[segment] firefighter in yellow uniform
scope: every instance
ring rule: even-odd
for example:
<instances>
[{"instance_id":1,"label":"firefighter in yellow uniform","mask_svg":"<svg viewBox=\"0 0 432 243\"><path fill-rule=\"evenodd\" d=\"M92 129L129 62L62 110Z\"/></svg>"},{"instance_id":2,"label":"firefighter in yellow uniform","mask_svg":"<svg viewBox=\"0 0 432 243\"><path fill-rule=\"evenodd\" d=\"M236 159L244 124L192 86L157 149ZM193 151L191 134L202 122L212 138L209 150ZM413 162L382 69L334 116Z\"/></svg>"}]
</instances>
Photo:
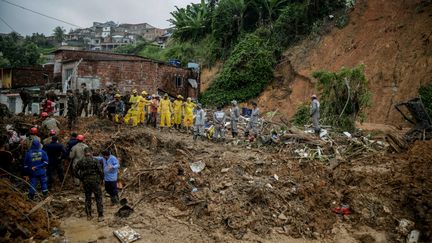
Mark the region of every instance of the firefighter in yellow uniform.
<instances>
[{"instance_id":1,"label":"firefighter in yellow uniform","mask_svg":"<svg viewBox=\"0 0 432 243\"><path fill-rule=\"evenodd\" d=\"M186 103L185 101L183 105L184 109L184 118L183 125L186 129L187 130L191 129L193 124L193 109L194 109L196 105L192 101L190 97L188 97Z\"/></svg>"},{"instance_id":2,"label":"firefighter in yellow uniform","mask_svg":"<svg viewBox=\"0 0 432 243\"><path fill-rule=\"evenodd\" d=\"M171 115L172 107L171 102L168 97L168 94L165 94L163 98L160 102L159 108L160 118L160 128L168 127L169 129L171 126Z\"/></svg>"},{"instance_id":3,"label":"firefighter in yellow uniform","mask_svg":"<svg viewBox=\"0 0 432 243\"><path fill-rule=\"evenodd\" d=\"M176 100L173 102L174 120L174 126L176 129L180 129L181 127L183 111L183 97L180 95L178 95Z\"/></svg>"},{"instance_id":4,"label":"firefighter in yellow uniform","mask_svg":"<svg viewBox=\"0 0 432 243\"><path fill-rule=\"evenodd\" d=\"M128 110L126 115L124 119L126 125L130 123L130 120L132 120L132 125L136 127L139 121L139 120L138 99L139 101L140 96L137 95L137 91L135 88L132 92L132 94L129 100L130 105L130 109Z\"/></svg>"},{"instance_id":5,"label":"firefighter in yellow uniform","mask_svg":"<svg viewBox=\"0 0 432 243\"><path fill-rule=\"evenodd\" d=\"M147 93L146 91L142 91L141 94L142 95L137 98L137 104L138 110L137 117L138 123L143 124L145 123L146 115L147 111L146 110L147 107L149 102L146 98L147 97Z\"/></svg>"}]
</instances>

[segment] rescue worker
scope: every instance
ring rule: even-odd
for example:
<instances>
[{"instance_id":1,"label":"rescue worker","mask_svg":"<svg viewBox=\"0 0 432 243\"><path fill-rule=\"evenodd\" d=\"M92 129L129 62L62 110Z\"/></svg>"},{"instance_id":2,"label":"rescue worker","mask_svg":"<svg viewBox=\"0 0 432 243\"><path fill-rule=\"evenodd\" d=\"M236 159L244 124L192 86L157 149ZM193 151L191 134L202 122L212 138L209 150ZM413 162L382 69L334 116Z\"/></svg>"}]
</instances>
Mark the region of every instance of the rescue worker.
<instances>
[{"instance_id":1,"label":"rescue worker","mask_svg":"<svg viewBox=\"0 0 432 243\"><path fill-rule=\"evenodd\" d=\"M56 173L60 183L62 183L64 179L64 175L63 168L62 159L66 158L67 153L64 147L61 143L58 142L58 137L54 135L54 136L50 137L51 142L47 144L44 145L43 150L47 153L48 159L47 173L48 181L48 187L51 187L53 182L53 174Z\"/></svg>"},{"instance_id":2,"label":"rescue worker","mask_svg":"<svg viewBox=\"0 0 432 243\"><path fill-rule=\"evenodd\" d=\"M73 93L76 103L76 112L77 116L81 116L81 113L80 115L79 110L81 106L80 92L79 89L75 89L74 94Z\"/></svg>"},{"instance_id":3,"label":"rescue worker","mask_svg":"<svg viewBox=\"0 0 432 243\"><path fill-rule=\"evenodd\" d=\"M34 140L36 140L36 139L40 141L40 137L38 135L38 129L36 127L32 127L30 130L30 136L25 140L24 149L29 149L31 146ZM41 144L40 146L42 147ZM40 142L39 143L40 145Z\"/></svg>"},{"instance_id":4,"label":"rescue worker","mask_svg":"<svg viewBox=\"0 0 432 243\"><path fill-rule=\"evenodd\" d=\"M183 97L180 95L178 95L176 100L173 103L174 121L173 121L175 129L180 129L181 127L183 111Z\"/></svg>"},{"instance_id":5,"label":"rescue worker","mask_svg":"<svg viewBox=\"0 0 432 243\"><path fill-rule=\"evenodd\" d=\"M160 129L162 129L165 127L171 128L171 117L172 107L171 102L168 97L168 94L164 94L164 96L162 100L161 99L159 108L160 118Z\"/></svg>"},{"instance_id":6,"label":"rescue worker","mask_svg":"<svg viewBox=\"0 0 432 243\"><path fill-rule=\"evenodd\" d=\"M100 112L100 107L103 99L100 93L100 90L98 89L94 90L93 88L91 91L91 105L92 115L95 116L99 116Z\"/></svg>"},{"instance_id":7,"label":"rescue worker","mask_svg":"<svg viewBox=\"0 0 432 243\"><path fill-rule=\"evenodd\" d=\"M41 132L44 136L48 135L48 134L51 130L55 130L57 134L60 131L59 126L60 126L60 122L56 119L52 117L50 117L48 113L44 112L43 111L41 115L44 120L42 121L41 128Z\"/></svg>"},{"instance_id":8,"label":"rescue worker","mask_svg":"<svg viewBox=\"0 0 432 243\"><path fill-rule=\"evenodd\" d=\"M78 161L84 158L84 149L88 147L88 145L84 143L84 136L82 135L77 135L77 144L74 146L72 148L69 155L70 160L72 164L71 165L72 171L75 177L74 180L75 185L79 186L79 179L77 178L76 169L76 165Z\"/></svg>"},{"instance_id":9,"label":"rescue worker","mask_svg":"<svg viewBox=\"0 0 432 243\"><path fill-rule=\"evenodd\" d=\"M41 102L42 112L47 112L45 113L52 114L54 112L54 108L55 104L50 99L46 98Z\"/></svg>"},{"instance_id":10,"label":"rescue worker","mask_svg":"<svg viewBox=\"0 0 432 243\"><path fill-rule=\"evenodd\" d=\"M252 102L252 110L250 118L245 131L245 136L248 137L250 133L251 130L252 132L253 138L256 138L259 132L259 127L258 129L259 124L259 120L260 112L256 102Z\"/></svg>"},{"instance_id":11,"label":"rescue worker","mask_svg":"<svg viewBox=\"0 0 432 243\"><path fill-rule=\"evenodd\" d=\"M48 134L49 136L44 139L43 142L43 146L44 146L51 143L53 135L54 136L56 136L57 132L54 130L50 130L49 134Z\"/></svg>"},{"instance_id":12,"label":"rescue worker","mask_svg":"<svg viewBox=\"0 0 432 243\"><path fill-rule=\"evenodd\" d=\"M316 95L312 95L311 98L312 99L310 109L310 114L312 121L315 134L319 136L320 132L319 117L320 119L320 104L318 100Z\"/></svg>"},{"instance_id":13,"label":"rescue worker","mask_svg":"<svg viewBox=\"0 0 432 243\"><path fill-rule=\"evenodd\" d=\"M226 117L225 113L219 105L217 108L217 111L213 113L214 130L213 139L216 140L218 139L220 133L220 135L221 139L224 140L225 138L225 127Z\"/></svg>"},{"instance_id":14,"label":"rescue worker","mask_svg":"<svg viewBox=\"0 0 432 243\"><path fill-rule=\"evenodd\" d=\"M125 111L128 111L129 110L131 106L130 101L131 96L130 91L126 91L124 95L121 98L121 99L123 102L125 107ZM115 99L115 94L120 93L115 91L117 90L113 87L112 90L113 88L114 96L113 96Z\"/></svg>"},{"instance_id":15,"label":"rescue worker","mask_svg":"<svg viewBox=\"0 0 432 243\"><path fill-rule=\"evenodd\" d=\"M67 112L68 124L68 128L71 130L76 122L77 116L77 101L73 94L71 90L68 90L67 93Z\"/></svg>"},{"instance_id":16,"label":"rescue worker","mask_svg":"<svg viewBox=\"0 0 432 243\"><path fill-rule=\"evenodd\" d=\"M234 100L231 102L232 106L230 110L231 126L231 131L233 138L237 137L238 133L238 123L240 115L239 108L237 105L237 101Z\"/></svg>"},{"instance_id":17,"label":"rescue worker","mask_svg":"<svg viewBox=\"0 0 432 243\"><path fill-rule=\"evenodd\" d=\"M100 184L103 181L104 175L102 164L95 158L92 155L91 149L88 147L84 149L84 158L78 161L76 165L76 173L79 179L82 181L85 195L85 209L88 221L92 219L92 201L91 203L92 194L94 194L97 208L98 218L99 223L104 220L103 210L102 195Z\"/></svg>"},{"instance_id":18,"label":"rescue worker","mask_svg":"<svg viewBox=\"0 0 432 243\"><path fill-rule=\"evenodd\" d=\"M204 131L206 116L205 118L205 113L200 103L198 103L196 107L195 114L194 132L193 139L196 140L198 136L202 138L204 137Z\"/></svg>"},{"instance_id":19,"label":"rescue worker","mask_svg":"<svg viewBox=\"0 0 432 243\"><path fill-rule=\"evenodd\" d=\"M46 172L46 168L48 164L48 157L45 151L41 150L40 140L35 138L32 142L31 147L27 152L25 156L24 163L24 168L28 173L30 177L30 183L29 196L28 194L30 200L33 200L35 195L37 186L40 182L43 195L46 196L48 193L47 179Z\"/></svg>"},{"instance_id":20,"label":"rescue worker","mask_svg":"<svg viewBox=\"0 0 432 243\"><path fill-rule=\"evenodd\" d=\"M147 95L147 93L146 91L142 91L140 96L137 99L137 117L138 123L143 124L144 124L146 119L146 115L147 111L146 111L148 100L146 99Z\"/></svg>"},{"instance_id":21,"label":"rescue worker","mask_svg":"<svg viewBox=\"0 0 432 243\"><path fill-rule=\"evenodd\" d=\"M66 144L66 149L67 155L69 155L71 150L78 142L77 138L78 134L75 132L73 132L72 131L71 136L69 140Z\"/></svg>"},{"instance_id":22,"label":"rescue worker","mask_svg":"<svg viewBox=\"0 0 432 243\"><path fill-rule=\"evenodd\" d=\"M27 113L27 109L30 110L31 110L31 105L30 107L32 97L28 90L22 88L19 93L21 99L23 104L22 109L22 113L26 114Z\"/></svg>"},{"instance_id":23,"label":"rescue worker","mask_svg":"<svg viewBox=\"0 0 432 243\"><path fill-rule=\"evenodd\" d=\"M193 124L193 112L196 105L193 103L191 98L189 97L188 97L186 102L184 102L184 118L183 125L186 129L188 132L190 130Z\"/></svg>"},{"instance_id":24,"label":"rescue worker","mask_svg":"<svg viewBox=\"0 0 432 243\"><path fill-rule=\"evenodd\" d=\"M152 95L152 99L149 107L150 109L150 117L147 123L152 125L155 129L156 127L157 119L157 115L159 107L159 100L157 99L157 95L153 94Z\"/></svg>"},{"instance_id":25,"label":"rescue worker","mask_svg":"<svg viewBox=\"0 0 432 243\"><path fill-rule=\"evenodd\" d=\"M132 126L137 126L138 122L139 122L138 117L139 119L138 103L136 102L132 103L131 102L131 106L128 111L124 118L125 125L126 124L130 124L131 120L132 122Z\"/></svg>"},{"instance_id":26,"label":"rescue worker","mask_svg":"<svg viewBox=\"0 0 432 243\"><path fill-rule=\"evenodd\" d=\"M87 89L86 83L82 83L81 85L82 91L79 97L80 97L80 104L78 114L79 117L81 117L82 113L83 109L85 113L85 117L89 116L88 115L88 107L90 100L90 93Z\"/></svg>"},{"instance_id":27,"label":"rescue worker","mask_svg":"<svg viewBox=\"0 0 432 243\"><path fill-rule=\"evenodd\" d=\"M105 188L106 191L110 196L112 204L114 205L119 203L118 191L117 186L118 172L120 165L118 159L107 150L106 150L102 152L102 156L97 157L97 158L103 165Z\"/></svg>"},{"instance_id":28,"label":"rescue worker","mask_svg":"<svg viewBox=\"0 0 432 243\"><path fill-rule=\"evenodd\" d=\"M121 96L120 94L116 94L113 101L109 103L108 107L111 107L108 111L109 118L114 122L117 123L121 123L122 121L122 117L124 116L125 108L124 102L121 100Z\"/></svg>"}]
</instances>

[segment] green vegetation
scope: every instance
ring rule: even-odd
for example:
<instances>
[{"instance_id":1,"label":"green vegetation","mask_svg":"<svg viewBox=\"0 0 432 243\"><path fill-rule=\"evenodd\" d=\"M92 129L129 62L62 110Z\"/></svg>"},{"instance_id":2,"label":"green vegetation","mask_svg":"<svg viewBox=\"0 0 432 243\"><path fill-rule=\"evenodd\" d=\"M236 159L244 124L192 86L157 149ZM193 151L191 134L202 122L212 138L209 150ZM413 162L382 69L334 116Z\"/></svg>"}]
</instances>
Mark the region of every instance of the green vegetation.
<instances>
[{"instance_id":1,"label":"green vegetation","mask_svg":"<svg viewBox=\"0 0 432 243\"><path fill-rule=\"evenodd\" d=\"M16 33L12 32L11 34L4 36L0 36L0 48L1 52L0 59L0 67L13 67L32 66L38 64L41 60L41 54L40 50L37 45L30 40L21 36Z\"/></svg>"},{"instance_id":2,"label":"green vegetation","mask_svg":"<svg viewBox=\"0 0 432 243\"><path fill-rule=\"evenodd\" d=\"M64 36L66 31L65 29L59 26L57 26L57 27L53 29L53 31L54 39L59 43L60 43L64 40Z\"/></svg>"},{"instance_id":3,"label":"green vegetation","mask_svg":"<svg viewBox=\"0 0 432 243\"><path fill-rule=\"evenodd\" d=\"M355 131L355 122L359 117L361 122L365 118L364 109L371 105L371 94L368 88L368 81L364 74L364 66L360 65L351 69L343 68L337 72L320 71L313 74L314 77L318 79L318 88L321 92L321 119L325 125L326 124L349 131Z\"/></svg>"},{"instance_id":4,"label":"green vegetation","mask_svg":"<svg viewBox=\"0 0 432 243\"><path fill-rule=\"evenodd\" d=\"M310 112L308 104L304 103L305 104L302 104L298 107L296 112L291 120L292 123L297 126L302 126L306 124L310 121Z\"/></svg>"},{"instance_id":5,"label":"green vegetation","mask_svg":"<svg viewBox=\"0 0 432 243\"><path fill-rule=\"evenodd\" d=\"M430 118L432 118L432 83L428 84L430 85L425 85L420 87L419 90L419 95L427 111Z\"/></svg>"},{"instance_id":6,"label":"green vegetation","mask_svg":"<svg viewBox=\"0 0 432 243\"><path fill-rule=\"evenodd\" d=\"M253 98L259 94L271 79L273 76L273 68L276 63L276 60L270 47L256 34L247 34L236 46L230 57L226 62L221 73L211 85L207 91L201 97L203 103L211 103L214 105L225 105L234 99L244 101Z\"/></svg>"}]
</instances>

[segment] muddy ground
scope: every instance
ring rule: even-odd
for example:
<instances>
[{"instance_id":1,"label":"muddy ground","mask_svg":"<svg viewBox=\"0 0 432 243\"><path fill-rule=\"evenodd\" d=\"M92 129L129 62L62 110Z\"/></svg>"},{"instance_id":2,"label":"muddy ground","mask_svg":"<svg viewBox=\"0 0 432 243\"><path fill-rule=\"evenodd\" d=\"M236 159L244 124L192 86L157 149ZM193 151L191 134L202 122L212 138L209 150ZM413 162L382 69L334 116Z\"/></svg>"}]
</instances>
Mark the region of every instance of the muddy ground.
<instances>
[{"instance_id":1,"label":"muddy ground","mask_svg":"<svg viewBox=\"0 0 432 243\"><path fill-rule=\"evenodd\" d=\"M108 197L104 198L106 220L98 224L95 219L89 222L85 218L83 193L68 180L63 191L57 186L51 192L54 198L50 205L55 220L61 222L60 228L64 233L50 240L67 238L71 242L114 242L112 231L128 224L143 236L142 242L163 242L179 239L190 242L254 241L271 242L403 242L411 229L417 229L421 232L422 242L428 242L432 236L432 170L429 164L432 160L432 141L418 141L403 154L394 154L384 151L365 151L355 156L348 156L335 167L332 158L299 158L293 151L300 147L314 147L313 145L293 143L282 146L278 145L258 147L232 141L217 143L206 141L194 141L190 135L174 131L161 131L145 127L117 127L105 120L85 118L78 124L78 132L86 134L86 142L97 150L108 148L119 157L122 166L120 176L123 186L120 198L126 198L135 211L129 217L121 218L114 215L121 206L111 206ZM200 173L191 172L190 163L203 161L206 166ZM334 209L343 204L349 205L350 215L335 214ZM403 218L415 224L407 228L397 227ZM327 149L323 149L323 154L330 153ZM339 147L343 141L337 140Z\"/></svg>"}]
</instances>

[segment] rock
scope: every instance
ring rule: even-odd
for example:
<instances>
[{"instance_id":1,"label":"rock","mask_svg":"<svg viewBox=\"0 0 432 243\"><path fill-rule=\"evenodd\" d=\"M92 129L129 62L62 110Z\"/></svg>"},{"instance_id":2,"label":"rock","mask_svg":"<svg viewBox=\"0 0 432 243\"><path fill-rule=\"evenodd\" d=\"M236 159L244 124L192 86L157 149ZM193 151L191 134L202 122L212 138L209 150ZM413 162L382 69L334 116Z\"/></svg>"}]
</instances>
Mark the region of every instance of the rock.
<instances>
[{"instance_id":1,"label":"rock","mask_svg":"<svg viewBox=\"0 0 432 243\"><path fill-rule=\"evenodd\" d=\"M391 211L387 206L383 206L383 208L384 212L389 213L391 213Z\"/></svg>"},{"instance_id":2,"label":"rock","mask_svg":"<svg viewBox=\"0 0 432 243\"><path fill-rule=\"evenodd\" d=\"M226 173L231 169L229 168L222 168L221 171L221 173Z\"/></svg>"},{"instance_id":3,"label":"rock","mask_svg":"<svg viewBox=\"0 0 432 243\"><path fill-rule=\"evenodd\" d=\"M287 220L288 219L282 212L280 215L279 213L278 219L283 220Z\"/></svg>"},{"instance_id":4,"label":"rock","mask_svg":"<svg viewBox=\"0 0 432 243\"><path fill-rule=\"evenodd\" d=\"M408 234L413 228L415 224L415 223L407 219L401 219L397 228L397 230L400 234L404 236L408 235Z\"/></svg>"}]
</instances>

